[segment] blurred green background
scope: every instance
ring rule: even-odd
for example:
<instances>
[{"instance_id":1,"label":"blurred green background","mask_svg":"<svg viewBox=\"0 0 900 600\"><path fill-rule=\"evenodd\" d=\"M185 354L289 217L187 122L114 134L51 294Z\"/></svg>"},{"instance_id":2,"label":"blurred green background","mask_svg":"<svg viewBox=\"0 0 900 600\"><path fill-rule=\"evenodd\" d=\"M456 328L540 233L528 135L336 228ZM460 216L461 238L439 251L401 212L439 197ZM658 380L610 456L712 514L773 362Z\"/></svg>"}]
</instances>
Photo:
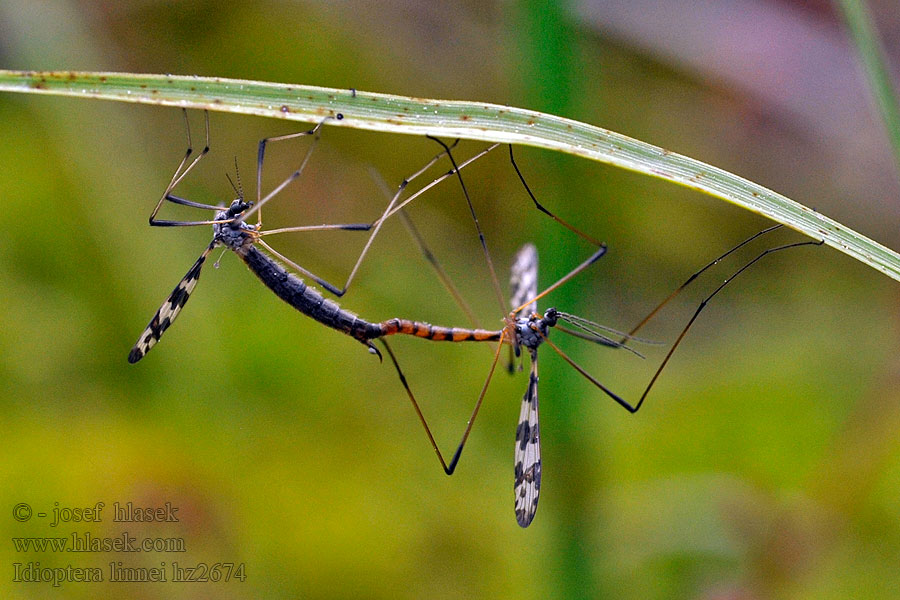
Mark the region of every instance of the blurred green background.
<instances>
[{"instance_id":1,"label":"blurred green background","mask_svg":"<svg viewBox=\"0 0 900 600\"><path fill-rule=\"evenodd\" d=\"M444 477L394 373L353 341L310 321L276 299L231 255L207 267L188 307L157 348L134 367L125 356L150 317L211 238L208 228L150 229L146 219L185 149L179 110L54 97L3 95L0 99L0 188L7 225L0 241L0 375L2 379L0 596L11 598L447 598L532 596L546 598L896 598L900 592L900 396L897 283L828 248L806 248L769 257L726 289L702 315L636 417L628 415L545 348L540 365L544 480L538 517L527 531L517 527L512 510L513 437L527 375L496 375L456 476ZM900 188L886 141L841 24L827 2L751 1L720 3L621 1L554 4L542 2L85 2L5 0L0 6L0 63L4 68L104 70L212 75L512 104L586 121L698 158L767 185L897 250ZM610 245L606 258L543 303L626 330L696 269L768 222L732 206L659 181L553 153L520 148L518 162L544 205ZM266 211L266 227L372 220L386 201L367 170L372 165L394 186L438 150L427 139L327 128L305 175ZM591 248L534 210L501 151L464 172L502 280L518 246L532 240L540 251L542 287L588 256ZM388 223L342 305L372 320L401 316L451 325L467 323L398 221ZM485 346L442 346L411 338L393 344L446 453L457 442L491 361ZM476 237L458 186L444 184L411 205L411 215L486 327L501 322ZM246 188L252 189L258 139L297 130L297 124L212 113L212 151L177 192L199 202L228 201L235 156ZM13 563L104 567L119 559L128 567L227 562L246 564L244 583L12 583ZM100 554L18 552L10 538L85 533L184 538L186 553ZM630 400L640 394L668 346L642 346L646 359L556 336L587 369ZM280 251L332 281L343 282L364 242L363 233L297 235L273 241ZM761 242L695 284L642 332L648 338L670 344L697 305L727 274L767 245ZM90 505L106 502L103 524L15 522L10 511L19 502L41 511ZM177 506L179 524L112 524L113 501ZM295 168L307 140L272 145L266 167L267 188ZM900 12L889 3L875 3L881 30L897 31ZM456 157L470 156L484 145L463 142ZM888 36L888 54L900 65L896 37ZM795 241L798 235L780 231L768 243ZM192 211L167 209L169 218L194 218ZM195 141L202 135L202 115L194 112Z\"/></svg>"}]
</instances>

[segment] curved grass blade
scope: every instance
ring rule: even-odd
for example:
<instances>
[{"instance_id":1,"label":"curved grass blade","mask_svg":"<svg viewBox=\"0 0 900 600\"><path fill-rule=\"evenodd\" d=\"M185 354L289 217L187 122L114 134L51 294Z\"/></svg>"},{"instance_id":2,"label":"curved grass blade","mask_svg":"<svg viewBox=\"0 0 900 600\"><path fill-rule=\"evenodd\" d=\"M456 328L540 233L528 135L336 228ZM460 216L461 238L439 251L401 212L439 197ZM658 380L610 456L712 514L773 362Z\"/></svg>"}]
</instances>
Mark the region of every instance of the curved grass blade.
<instances>
[{"instance_id":1,"label":"curved grass blade","mask_svg":"<svg viewBox=\"0 0 900 600\"><path fill-rule=\"evenodd\" d=\"M572 154L680 184L735 204L812 237L900 281L900 254L786 197L736 175L685 156L589 124L521 108L476 102L433 100L342 89L207 77L90 72L48 72L0 70L0 91L50 94L241 113L307 122L320 122L324 117L342 115L341 119L328 120L330 125L417 135L430 135L536 146Z\"/></svg>"}]
</instances>

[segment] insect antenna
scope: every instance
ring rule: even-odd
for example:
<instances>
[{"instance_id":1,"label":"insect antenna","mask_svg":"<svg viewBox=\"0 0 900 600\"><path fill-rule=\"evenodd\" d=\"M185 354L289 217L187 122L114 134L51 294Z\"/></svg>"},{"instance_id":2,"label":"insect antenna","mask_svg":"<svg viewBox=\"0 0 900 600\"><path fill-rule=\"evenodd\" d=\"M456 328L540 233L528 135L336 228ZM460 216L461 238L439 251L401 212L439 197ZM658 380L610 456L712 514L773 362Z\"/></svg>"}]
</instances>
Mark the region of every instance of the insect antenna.
<instances>
[{"instance_id":1,"label":"insect antenna","mask_svg":"<svg viewBox=\"0 0 900 600\"><path fill-rule=\"evenodd\" d=\"M622 342L613 339L601 332L602 331L618 336L628 335L580 317L557 311L557 316L560 320L570 324L577 329L571 329L557 325L556 329L569 335L604 346L615 348L622 348L641 358L646 358L640 352ZM647 343L654 343L647 340L627 336L625 340Z\"/></svg>"},{"instance_id":2,"label":"insect antenna","mask_svg":"<svg viewBox=\"0 0 900 600\"><path fill-rule=\"evenodd\" d=\"M234 191L238 198L242 198L241 193L239 192L237 187L232 179L228 173L226 171L225 175L227 179Z\"/></svg>"},{"instance_id":3,"label":"insect antenna","mask_svg":"<svg viewBox=\"0 0 900 600\"><path fill-rule=\"evenodd\" d=\"M234 160L235 171L237 182L237 186L235 183L226 171L226 177L230 184L238 199L243 200L244 196L241 181L238 165L237 157L235 155Z\"/></svg>"},{"instance_id":4,"label":"insect antenna","mask_svg":"<svg viewBox=\"0 0 900 600\"><path fill-rule=\"evenodd\" d=\"M619 337L624 337L626 341L633 341L646 344L657 345L661 345L661 342L651 340L634 336L576 315L556 310L556 314L559 319L569 323L574 326L587 332L592 333L612 342L612 344L604 344L616 347L621 347L624 343L614 341L599 332L604 332ZM563 330L558 327L559 330Z\"/></svg>"}]
</instances>

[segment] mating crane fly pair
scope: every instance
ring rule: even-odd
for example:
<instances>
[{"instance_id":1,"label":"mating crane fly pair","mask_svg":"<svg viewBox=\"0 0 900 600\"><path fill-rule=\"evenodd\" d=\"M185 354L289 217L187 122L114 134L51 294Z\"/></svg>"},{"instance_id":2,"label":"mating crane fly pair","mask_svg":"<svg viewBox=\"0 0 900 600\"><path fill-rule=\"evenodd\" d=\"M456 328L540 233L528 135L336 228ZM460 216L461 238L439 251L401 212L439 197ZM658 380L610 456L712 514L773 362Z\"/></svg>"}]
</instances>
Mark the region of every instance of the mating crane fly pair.
<instances>
[{"instance_id":1,"label":"mating crane fly pair","mask_svg":"<svg viewBox=\"0 0 900 600\"><path fill-rule=\"evenodd\" d=\"M637 412L669 359L707 303L735 277L768 254L788 248L822 243L818 241L797 242L769 248L736 271L703 300L664 358L637 402L633 405L599 382L548 338L551 328L604 346L632 350L626 344L666 304L707 269L752 240L782 226L776 225L755 234L698 270L628 333L621 333L588 320L551 308L542 315L537 310L537 301L578 274L605 254L606 246L562 220L539 203L525 181L509 146L510 162L536 208L582 238L597 246L597 251L559 280L538 294L537 250L529 243L518 252L511 271L512 309L506 316L502 330L490 330L477 327L443 327L413 320L397 318L371 323L346 310L286 269L285 264L339 298L345 294L385 220L398 213L455 298L463 302L404 213L405 206L440 182L454 175L460 184L474 222L500 305L505 305L485 239L461 175L462 169L500 145L495 143L459 165L452 156L452 146L433 138L443 149L423 167L401 183L380 217L371 223L311 225L262 230L261 208L300 176L308 162L326 119L310 130L260 140L258 149L256 202L246 202L238 177L238 186L232 185L238 197L227 207L196 203L171 193L209 150L209 116L205 113L206 143L201 153L194 157L187 114L184 110L188 149L148 220L152 226L213 226L214 238L153 317L127 358L135 364L154 346L181 311L196 286L206 257L219 245L231 250L280 298L312 319L357 339L373 353L382 356L373 342L377 339L386 350L445 473L454 473L504 346L510 347L518 357L524 347L530 358L530 373L515 437L515 510L518 524L526 528L535 516L541 483L540 435L538 413L538 348L545 343L588 380L631 413ZM458 447L448 463L444 458L386 337L401 334L437 341L496 342L493 361ZM369 237L342 288L331 284L275 251L263 238L274 234L318 230L369 231ZM267 143L311 135L313 140L297 170L264 196L262 192L262 170ZM157 219L157 215L165 202L214 211L213 220L177 221ZM446 155L453 167L401 201L407 186ZM255 225L246 221L256 213Z\"/></svg>"}]
</instances>

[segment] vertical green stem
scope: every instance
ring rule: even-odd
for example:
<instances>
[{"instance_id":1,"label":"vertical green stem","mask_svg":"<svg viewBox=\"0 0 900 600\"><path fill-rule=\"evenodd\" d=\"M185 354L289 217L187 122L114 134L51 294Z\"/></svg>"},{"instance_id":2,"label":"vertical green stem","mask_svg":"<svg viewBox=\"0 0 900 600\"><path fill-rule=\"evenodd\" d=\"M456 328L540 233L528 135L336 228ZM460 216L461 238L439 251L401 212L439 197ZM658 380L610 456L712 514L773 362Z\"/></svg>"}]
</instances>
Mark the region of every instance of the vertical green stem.
<instances>
[{"instance_id":1,"label":"vertical green stem","mask_svg":"<svg viewBox=\"0 0 900 600\"><path fill-rule=\"evenodd\" d=\"M852 39L860 58L874 99L877 105L889 137L898 167L898 173L900 173L900 111L894 86L888 67L884 49L880 42L872 19L864 0L836 0L836 4L842 11Z\"/></svg>"}]
</instances>

